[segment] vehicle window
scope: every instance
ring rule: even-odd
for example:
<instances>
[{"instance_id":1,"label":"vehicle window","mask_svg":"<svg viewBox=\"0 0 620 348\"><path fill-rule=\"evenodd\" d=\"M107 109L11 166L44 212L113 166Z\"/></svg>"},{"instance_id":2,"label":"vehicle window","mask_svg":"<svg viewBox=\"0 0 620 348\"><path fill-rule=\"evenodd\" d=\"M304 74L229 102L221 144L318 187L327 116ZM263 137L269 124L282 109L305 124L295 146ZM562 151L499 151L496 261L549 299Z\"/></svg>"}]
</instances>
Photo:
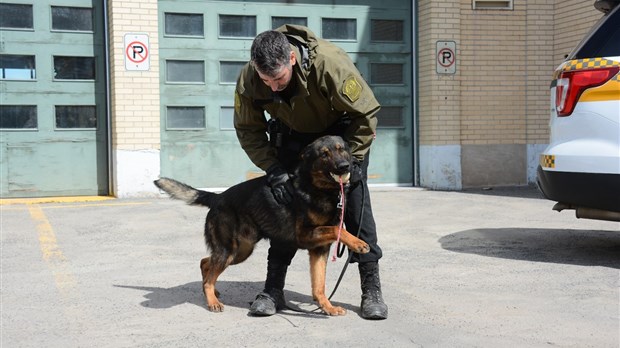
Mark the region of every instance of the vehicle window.
<instances>
[{"instance_id":1,"label":"vehicle window","mask_svg":"<svg viewBox=\"0 0 620 348\"><path fill-rule=\"evenodd\" d=\"M583 44L575 53L573 59L579 59L601 57L620 56L620 6L617 6L602 22L602 23Z\"/></svg>"}]
</instances>

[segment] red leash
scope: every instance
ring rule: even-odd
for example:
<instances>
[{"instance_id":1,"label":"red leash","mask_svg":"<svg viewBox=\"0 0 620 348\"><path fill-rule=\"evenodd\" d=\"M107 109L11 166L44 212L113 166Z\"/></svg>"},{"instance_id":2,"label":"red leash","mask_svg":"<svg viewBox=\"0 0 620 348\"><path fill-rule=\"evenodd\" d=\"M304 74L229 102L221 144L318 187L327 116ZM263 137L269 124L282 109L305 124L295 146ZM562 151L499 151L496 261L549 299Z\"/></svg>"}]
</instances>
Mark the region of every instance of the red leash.
<instances>
[{"instance_id":1,"label":"red leash","mask_svg":"<svg viewBox=\"0 0 620 348\"><path fill-rule=\"evenodd\" d=\"M335 262L337 260L337 256L340 239L344 221L345 199L344 190L344 186L342 181L342 177L340 176L339 180L340 184L340 190L341 190L340 194L341 198L339 203L338 204L341 210L339 226L337 237L337 239L335 243L334 254L333 252L332 262Z\"/></svg>"}]
</instances>

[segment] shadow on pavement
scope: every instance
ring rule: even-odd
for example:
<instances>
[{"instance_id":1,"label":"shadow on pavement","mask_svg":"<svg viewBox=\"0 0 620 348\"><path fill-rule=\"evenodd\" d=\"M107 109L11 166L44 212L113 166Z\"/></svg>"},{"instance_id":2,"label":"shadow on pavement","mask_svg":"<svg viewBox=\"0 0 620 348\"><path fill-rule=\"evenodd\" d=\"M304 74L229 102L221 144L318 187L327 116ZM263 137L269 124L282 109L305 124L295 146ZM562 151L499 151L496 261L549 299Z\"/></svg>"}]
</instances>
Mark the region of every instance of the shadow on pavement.
<instances>
[{"instance_id":1,"label":"shadow on pavement","mask_svg":"<svg viewBox=\"0 0 620 348\"><path fill-rule=\"evenodd\" d=\"M451 234L438 239L443 249L456 252L508 259L588 266L601 266L613 268L620 268L620 232L605 231L554 229L512 228L491 228L489 229L472 229Z\"/></svg>"},{"instance_id":2,"label":"shadow on pavement","mask_svg":"<svg viewBox=\"0 0 620 348\"><path fill-rule=\"evenodd\" d=\"M187 303L202 307L206 310L206 306L202 289L202 282L197 281L169 288L152 286L120 285L115 284L113 287L138 290L148 292L142 296L147 299L139 304L144 307L158 309L164 309ZM217 281L217 288L220 293L219 299L223 303L225 307L230 306L245 309L249 309L251 303L257 294L262 290L264 282L224 281ZM297 316L310 316L320 318L329 318L324 314L319 310L313 311L317 308L310 295L298 293L293 291L285 290L285 296L288 308L278 313ZM351 314L359 312L359 307L332 301L333 304L343 307Z\"/></svg>"}]
</instances>

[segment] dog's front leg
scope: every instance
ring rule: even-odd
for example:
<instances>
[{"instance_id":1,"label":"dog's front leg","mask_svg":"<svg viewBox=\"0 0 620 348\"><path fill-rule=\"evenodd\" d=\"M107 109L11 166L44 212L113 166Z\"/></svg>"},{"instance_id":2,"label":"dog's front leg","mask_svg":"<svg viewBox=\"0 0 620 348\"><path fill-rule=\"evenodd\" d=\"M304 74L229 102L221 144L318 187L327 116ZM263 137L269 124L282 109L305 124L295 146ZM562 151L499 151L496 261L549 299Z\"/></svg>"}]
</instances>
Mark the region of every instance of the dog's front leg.
<instances>
[{"instance_id":1,"label":"dog's front leg","mask_svg":"<svg viewBox=\"0 0 620 348\"><path fill-rule=\"evenodd\" d=\"M326 296L325 293L325 288L326 268L329 251L329 247L319 247L314 249L309 250L311 279L312 293L313 297L318 303L321 309L327 314L331 316L336 316L345 315L347 311L343 308L338 306L333 306Z\"/></svg>"},{"instance_id":2,"label":"dog's front leg","mask_svg":"<svg viewBox=\"0 0 620 348\"><path fill-rule=\"evenodd\" d=\"M339 227L337 226L318 226L309 231L298 234L298 242L300 246L310 249L314 247L329 245L337 240ZM343 227L340 231L340 241L354 252L362 254L368 253L370 249L369 245L362 240L351 234L345 229Z\"/></svg>"}]
</instances>

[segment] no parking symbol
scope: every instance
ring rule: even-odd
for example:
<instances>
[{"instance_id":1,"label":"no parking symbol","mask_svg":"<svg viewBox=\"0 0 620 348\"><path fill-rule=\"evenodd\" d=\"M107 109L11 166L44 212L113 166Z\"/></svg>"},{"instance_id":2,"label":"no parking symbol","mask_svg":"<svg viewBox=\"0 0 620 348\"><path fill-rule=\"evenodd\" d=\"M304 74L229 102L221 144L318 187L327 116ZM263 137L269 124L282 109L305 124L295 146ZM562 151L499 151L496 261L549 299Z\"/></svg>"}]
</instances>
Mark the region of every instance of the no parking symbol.
<instances>
[{"instance_id":1,"label":"no parking symbol","mask_svg":"<svg viewBox=\"0 0 620 348\"><path fill-rule=\"evenodd\" d=\"M456 43L453 41L437 41L436 48L436 72L439 74L455 74L456 70Z\"/></svg>"},{"instance_id":2,"label":"no parking symbol","mask_svg":"<svg viewBox=\"0 0 620 348\"><path fill-rule=\"evenodd\" d=\"M125 34L124 39L124 53L126 70L131 71L148 71L150 68L149 39L147 34L135 34Z\"/></svg>"}]
</instances>

